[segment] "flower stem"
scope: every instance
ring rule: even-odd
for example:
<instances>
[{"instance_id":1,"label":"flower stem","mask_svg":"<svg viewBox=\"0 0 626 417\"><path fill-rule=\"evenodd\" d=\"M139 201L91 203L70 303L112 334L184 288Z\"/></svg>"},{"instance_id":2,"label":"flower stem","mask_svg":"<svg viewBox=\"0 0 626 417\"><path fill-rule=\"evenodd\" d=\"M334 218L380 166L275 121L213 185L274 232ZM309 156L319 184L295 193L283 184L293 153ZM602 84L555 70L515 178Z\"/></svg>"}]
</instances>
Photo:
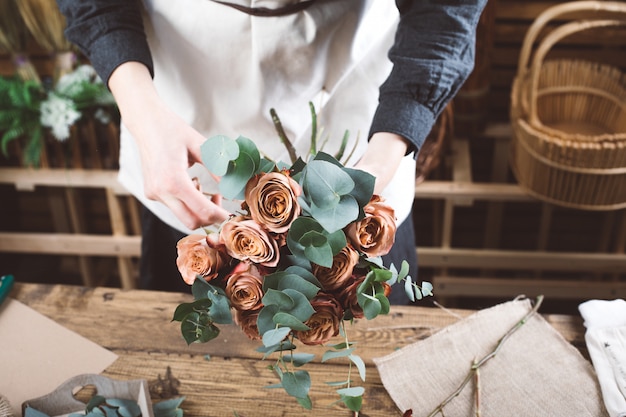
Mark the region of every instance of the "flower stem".
<instances>
[{"instance_id":1,"label":"flower stem","mask_svg":"<svg viewBox=\"0 0 626 417\"><path fill-rule=\"evenodd\" d=\"M276 130L280 138L287 150L289 154L292 164L297 160L297 155L295 149L290 141L287 136L285 132L281 122L274 108L270 108L270 114Z\"/></svg>"},{"instance_id":2,"label":"flower stem","mask_svg":"<svg viewBox=\"0 0 626 417\"><path fill-rule=\"evenodd\" d=\"M527 322L538 310L543 300L543 295L539 295L536 299L535 304L531 310L509 330L507 332L499 341L495 349L490 353L485 356L478 362L474 361L468 373L465 378L456 390L451 394L428 415L428 417L433 417L438 414L444 415L443 411L444 407L460 394L465 387L472 379L478 371L481 366L491 359L496 356L504 344L510 337L511 335Z\"/></svg>"}]
</instances>

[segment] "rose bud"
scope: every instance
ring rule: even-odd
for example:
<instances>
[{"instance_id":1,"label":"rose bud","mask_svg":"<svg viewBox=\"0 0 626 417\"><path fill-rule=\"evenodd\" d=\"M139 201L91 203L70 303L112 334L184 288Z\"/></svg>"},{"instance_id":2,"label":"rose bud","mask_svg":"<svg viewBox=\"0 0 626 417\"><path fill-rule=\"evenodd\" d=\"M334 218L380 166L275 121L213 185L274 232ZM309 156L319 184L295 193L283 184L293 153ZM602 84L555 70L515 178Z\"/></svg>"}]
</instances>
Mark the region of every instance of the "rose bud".
<instances>
[{"instance_id":1,"label":"rose bud","mask_svg":"<svg viewBox=\"0 0 626 417\"><path fill-rule=\"evenodd\" d=\"M199 274L208 281L218 276L219 271L225 266L228 261L228 256L221 251L221 247L210 240L208 236L196 234L192 234L180 239L177 243L177 256L176 263L184 281L191 286Z\"/></svg>"},{"instance_id":2,"label":"rose bud","mask_svg":"<svg viewBox=\"0 0 626 417\"><path fill-rule=\"evenodd\" d=\"M247 262L240 262L226 278L226 282L225 291L230 301L232 306L238 310L256 310L262 307L262 299L264 294L262 289L263 279L257 267Z\"/></svg>"},{"instance_id":3,"label":"rose bud","mask_svg":"<svg viewBox=\"0 0 626 417\"><path fill-rule=\"evenodd\" d=\"M280 256L277 242L257 223L253 220L244 216L235 216L226 221L222 226L220 233L220 240L224 245L229 255L242 261L250 261L254 263L269 267L273 267L277 266Z\"/></svg>"},{"instance_id":4,"label":"rose bud","mask_svg":"<svg viewBox=\"0 0 626 417\"><path fill-rule=\"evenodd\" d=\"M323 289L329 291L333 291L344 287L351 277L355 266L356 266L359 260L359 255L357 251L349 245L346 245L338 254L333 257L333 262L332 267L328 268L314 264L312 271L315 276L322 285Z\"/></svg>"},{"instance_id":5,"label":"rose bud","mask_svg":"<svg viewBox=\"0 0 626 417\"><path fill-rule=\"evenodd\" d=\"M272 172L258 175L249 180L245 190L245 200L251 216L255 221L271 232L276 233L282 233L287 231L292 223L301 213L301 209L296 198L301 194L301 188L299 184L290 177L287 173L279 172Z\"/></svg>"},{"instance_id":6,"label":"rose bud","mask_svg":"<svg viewBox=\"0 0 626 417\"><path fill-rule=\"evenodd\" d=\"M315 312L305 323L310 329L306 331L296 331L295 336L303 343L307 345L319 345L327 342L339 333L339 327L343 317L343 310L336 298L329 294L319 293L316 297L311 300L311 304Z\"/></svg>"},{"instance_id":7,"label":"rose bud","mask_svg":"<svg viewBox=\"0 0 626 417\"><path fill-rule=\"evenodd\" d=\"M259 333L257 325L257 320L260 310L245 310L247 311L236 310L235 318L235 322L239 325L243 332L249 339L254 340L260 340L261 336Z\"/></svg>"},{"instance_id":8,"label":"rose bud","mask_svg":"<svg viewBox=\"0 0 626 417\"><path fill-rule=\"evenodd\" d=\"M384 203L381 197L374 195L370 201L364 208L365 214L364 218L347 226L346 230L346 234L356 249L369 257L377 257L387 254L390 250L394 243L396 231L396 223L394 209Z\"/></svg>"}]
</instances>

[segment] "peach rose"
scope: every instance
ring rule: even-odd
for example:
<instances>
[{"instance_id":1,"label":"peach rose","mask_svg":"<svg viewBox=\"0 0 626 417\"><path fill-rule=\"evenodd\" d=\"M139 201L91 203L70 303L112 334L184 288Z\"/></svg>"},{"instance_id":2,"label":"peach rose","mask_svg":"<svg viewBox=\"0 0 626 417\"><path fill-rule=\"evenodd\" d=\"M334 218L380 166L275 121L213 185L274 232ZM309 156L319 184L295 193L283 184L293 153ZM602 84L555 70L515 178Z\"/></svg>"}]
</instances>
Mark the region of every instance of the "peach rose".
<instances>
[{"instance_id":1,"label":"peach rose","mask_svg":"<svg viewBox=\"0 0 626 417\"><path fill-rule=\"evenodd\" d=\"M226 282L225 291L230 301L232 306L238 310L256 310L262 307L262 299L264 294L262 288L263 280L258 268L247 262L240 262L227 277Z\"/></svg>"},{"instance_id":2,"label":"peach rose","mask_svg":"<svg viewBox=\"0 0 626 417\"><path fill-rule=\"evenodd\" d=\"M243 332L249 339L254 340L260 340L261 338L257 325L257 320L260 310L250 310L244 311L236 310L235 318L235 322L239 325Z\"/></svg>"},{"instance_id":3,"label":"peach rose","mask_svg":"<svg viewBox=\"0 0 626 417\"><path fill-rule=\"evenodd\" d=\"M296 331L295 336L303 343L307 345L319 345L327 342L339 333L339 327L343 317L343 310L336 298L329 294L319 293L316 297L311 300L311 304L315 312L305 323L310 329L306 331Z\"/></svg>"},{"instance_id":4,"label":"peach rose","mask_svg":"<svg viewBox=\"0 0 626 417\"><path fill-rule=\"evenodd\" d=\"M198 275L202 276L208 281L216 277L221 269L228 261L228 256L224 253L222 253L218 245L210 240L208 236L196 234L192 234L180 239L177 243L177 255L176 264L184 280L187 284L192 285Z\"/></svg>"},{"instance_id":5,"label":"peach rose","mask_svg":"<svg viewBox=\"0 0 626 417\"><path fill-rule=\"evenodd\" d=\"M242 261L250 261L254 263L269 267L276 267L280 259L278 244L260 225L250 218L243 216L234 216L224 223L220 232L220 240L224 245L229 255Z\"/></svg>"},{"instance_id":6,"label":"peach rose","mask_svg":"<svg viewBox=\"0 0 626 417\"><path fill-rule=\"evenodd\" d=\"M282 233L287 231L292 223L301 213L301 209L296 198L301 194L301 188L298 183L291 178L287 173L279 172L272 172L258 175L250 179L245 190L245 200L250 212L252 218L268 230L274 233Z\"/></svg>"},{"instance_id":7,"label":"peach rose","mask_svg":"<svg viewBox=\"0 0 626 417\"><path fill-rule=\"evenodd\" d=\"M328 268L314 264L312 271L315 276L322 285L323 289L329 291L333 291L344 287L351 277L355 266L356 266L359 260L359 255L357 251L349 245L346 245L338 254L333 257L333 262L332 267Z\"/></svg>"},{"instance_id":8,"label":"peach rose","mask_svg":"<svg viewBox=\"0 0 626 417\"><path fill-rule=\"evenodd\" d=\"M351 224L346 229L346 234L356 249L369 257L376 257L384 255L388 253L395 242L396 224L395 214L393 208L384 203L381 197L374 195L368 204L364 207L365 217L359 221Z\"/></svg>"}]
</instances>

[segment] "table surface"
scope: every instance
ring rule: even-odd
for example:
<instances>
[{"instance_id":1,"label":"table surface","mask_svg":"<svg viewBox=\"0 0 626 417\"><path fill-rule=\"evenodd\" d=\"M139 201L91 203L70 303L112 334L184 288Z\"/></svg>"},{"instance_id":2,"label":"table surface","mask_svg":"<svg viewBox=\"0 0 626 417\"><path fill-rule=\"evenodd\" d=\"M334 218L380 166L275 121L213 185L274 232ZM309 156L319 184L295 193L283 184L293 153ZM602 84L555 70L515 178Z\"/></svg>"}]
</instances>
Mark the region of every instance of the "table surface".
<instances>
[{"instance_id":1,"label":"table surface","mask_svg":"<svg viewBox=\"0 0 626 417\"><path fill-rule=\"evenodd\" d=\"M177 304L193 300L190 294L108 288L90 288L75 286L17 283L11 296L71 330L116 353L120 357L102 373L106 376L121 380L146 379L150 385L152 401L157 402L175 388L180 396L185 396L182 406L185 417L230 416L250 417L265 416L352 416L351 412L339 404L334 404L337 399L334 389L323 382L346 379L347 365L340 359L321 363L324 347L307 348L307 352L316 353L316 360L306 366L313 380L310 394L314 404L313 411L304 410L283 391L263 388L278 381L268 366L274 363L272 359L261 360L261 355L255 351L261 342L248 340L235 325L221 326L220 337L208 343L187 345L180 334L179 323L170 321ZM428 337L440 329L472 314L471 310L446 309L434 307L393 306L390 314L371 321L357 320L348 328L351 340L359 342L356 353L365 361L367 372L362 417L402 416L402 411L397 408L384 388L372 359L386 355L402 347ZM580 316L544 315L548 322L587 357L584 340L584 329Z\"/></svg>"}]
</instances>

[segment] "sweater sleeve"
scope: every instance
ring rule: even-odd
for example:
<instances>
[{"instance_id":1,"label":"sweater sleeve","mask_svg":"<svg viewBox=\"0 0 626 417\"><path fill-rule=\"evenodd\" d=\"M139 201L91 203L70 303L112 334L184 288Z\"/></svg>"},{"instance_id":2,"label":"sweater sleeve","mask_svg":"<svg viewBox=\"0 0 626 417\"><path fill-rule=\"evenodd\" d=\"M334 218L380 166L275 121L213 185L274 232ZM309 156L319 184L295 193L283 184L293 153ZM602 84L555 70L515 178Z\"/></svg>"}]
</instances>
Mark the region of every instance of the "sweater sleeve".
<instances>
[{"instance_id":1,"label":"sweater sleeve","mask_svg":"<svg viewBox=\"0 0 626 417\"><path fill-rule=\"evenodd\" d=\"M107 85L111 74L120 65L125 62L134 61L143 63L153 76L153 62L144 30L141 7L139 0L56 0L60 10L66 19L66 26L65 35L69 41L76 45L89 60L98 74Z\"/></svg>"},{"instance_id":2,"label":"sweater sleeve","mask_svg":"<svg viewBox=\"0 0 626 417\"><path fill-rule=\"evenodd\" d=\"M399 134L411 143L409 152L414 151L416 156L437 118L441 112L458 91L473 69L475 52L476 26L487 0L397 0L396 4L400 12L400 18L394 43L389 52L389 57L393 64L393 68L389 76L380 88L379 102L370 131L370 136L377 132L387 132Z\"/></svg>"}]
</instances>

